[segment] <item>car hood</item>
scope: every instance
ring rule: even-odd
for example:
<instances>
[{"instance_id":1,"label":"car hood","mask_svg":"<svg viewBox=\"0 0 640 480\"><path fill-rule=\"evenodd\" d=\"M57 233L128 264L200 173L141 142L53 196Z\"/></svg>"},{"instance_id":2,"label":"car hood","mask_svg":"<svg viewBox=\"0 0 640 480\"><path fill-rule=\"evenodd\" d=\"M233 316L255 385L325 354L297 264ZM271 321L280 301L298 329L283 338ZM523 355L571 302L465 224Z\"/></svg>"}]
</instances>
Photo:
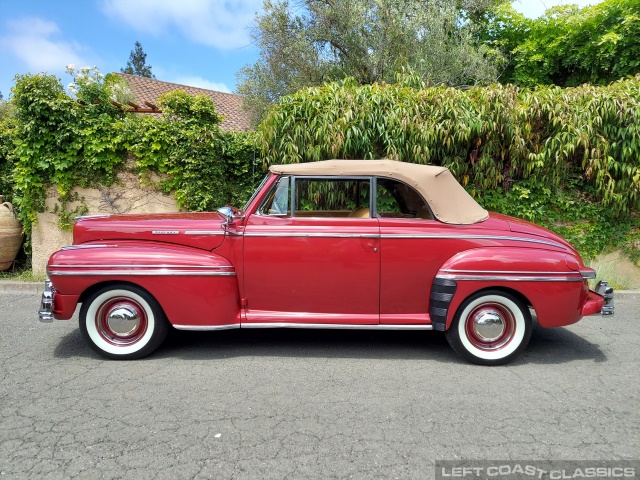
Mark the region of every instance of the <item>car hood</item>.
<instances>
[{"instance_id":1,"label":"car hood","mask_svg":"<svg viewBox=\"0 0 640 480\"><path fill-rule=\"evenodd\" d=\"M122 215L100 215L80 217L75 223L73 232L74 244L83 244L89 242L94 242L120 240L145 240L189 246L207 250L211 250L221 245L224 239L223 218L217 213L173 213L169 214Z\"/></svg>"}]
</instances>

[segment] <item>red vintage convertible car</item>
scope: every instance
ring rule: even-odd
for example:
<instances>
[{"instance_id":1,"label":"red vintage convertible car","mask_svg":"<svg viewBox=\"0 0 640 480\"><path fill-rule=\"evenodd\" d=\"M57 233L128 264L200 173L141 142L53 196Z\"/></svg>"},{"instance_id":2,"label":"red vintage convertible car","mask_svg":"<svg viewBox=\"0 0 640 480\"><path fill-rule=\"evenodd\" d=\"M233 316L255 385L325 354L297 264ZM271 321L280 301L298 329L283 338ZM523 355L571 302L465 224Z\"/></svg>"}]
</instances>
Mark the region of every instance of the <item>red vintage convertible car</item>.
<instances>
[{"instance_id":1,"label":"red vintage convertible car","mask_svg":"<svg viewBox=\"0 0 640 480\"><path fill-rule=\"evenodd\" d=\"M39 320L69 319L80 302L80 330L93 350L110 359L135 359L149 354L160 346L170 327L186 330L214 330L276 327L443 331L454 350L470 362L489 365L507 363L525 349L532 332L532 312L542 327L569 326L587 314L613 314L613 290L602 282L591 292L586 280L595 278L595 271L586 267L577 251L558 235L525 221L486 212L460 185L447 168L384 160L334 160L311 163L274 166L243 210L222 207L217 213L189 213L146 215L102 215L77 218L73 244L53 254L48 263L48 275Z\"/></svg>"}]
</instances>

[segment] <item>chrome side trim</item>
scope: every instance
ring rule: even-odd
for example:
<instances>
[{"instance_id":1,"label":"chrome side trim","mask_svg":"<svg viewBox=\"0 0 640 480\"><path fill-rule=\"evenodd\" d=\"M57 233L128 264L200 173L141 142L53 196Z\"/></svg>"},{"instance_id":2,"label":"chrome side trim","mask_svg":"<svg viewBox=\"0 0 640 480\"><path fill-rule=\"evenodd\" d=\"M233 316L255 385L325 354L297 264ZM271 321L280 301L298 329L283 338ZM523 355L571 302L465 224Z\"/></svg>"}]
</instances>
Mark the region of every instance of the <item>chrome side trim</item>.
<instances>
[{"instance_id":1,"label":"chrome side trim","mask_svg":"<svg viewBox=\"0 0 640 480\"><path fill-rule=\"evenodd\" d=\"M178 235L180 232L177 230L152 230L151 234L152 233L154 235Z\"/></svg>"},{"instance_id":2,"label":"chrome side trim","mask_svg":"<svg viewBox=\"0 0 640 480\"><path fill-rule=\"evenodd\" d=\"M578 275L579 272L574 271L556 272L528 271L501 271L479 270L468 270L446 269L439 270L447 274L474 274L483 275L487 274L496 275L531 275L535 276L558 275L563 275L567 276L572 275Z\"/></svg>"},{"instance_id":3,"label":"chrome side trim","mask_svg":"<svg viewBox=\"0 0 640 480\"><path fill-rule=\"evenodd\" d=\"M221 269L234 269L234 266L207 266L185 265L168 265L164 264L150 265L145 264L141 265L125 264L103 264L81 265L69 265L53 264L48 266L48 268L59 268L82 269L116 268L125 269L134 269L138 268L145 269L155 268L170 269L210 269L214 270Z\"/></svg>"},{"instance_id":4,"label":"chrome side trim","mask_svg":"<svg viewBox=\"0 0 640 480\"><path fill-rule=\"evenodd\" d=\"M596 272L594 271L582 271L580 272L583 279L595 279L596 277Z\"/></svg>"},{"instance_id":5,"label":"chrome side trim","mask_svg":"<svg viewBox=\"0 0 640 480\"><path fill-rule=\"evenodd\" d=\"M320 233L312 232L308 233L300 232L249 232L245 232L244 237L279 237L277 238L286 237L309 237L332 238L370 238L377 239L381 236L377 234L358 234L324 233Z\"/></svg>"},{"instance_id":6,"label":"chrome side trim","mask_svg":"<svg viewBox=\"0 0 640 480\"><path fill-rule=\"evenodd\" d=\"M540 244L558 247L567 250L566 246L562 244L548 240L510 236L473 234L378 234L353 234L302 232L245 232L244 236L251 237L315 237L338 238L370 238L393 239L457 239L480 240L494 240L511 241Z\"/></svg>"},{"instance_id":7,"label":"chrome side trim","mask_svg":"<svg viewBox=\"0 0 640 480\"><path fill-rule=\"evenodd\" d=\"M473 234L419 234L415 235L405 234L381 234L380 238L387 239L479 239L494 240L517 241L521 242L542 244L559 247L563 249L567 249L567 247L559 243L548 240L509 236Z\"/></svg>"},{"instance_id":8,"label":"chrome side trim","mask_svg":"<svg viewBox=\"0 0 640 480\"><path fill-rule=\"evenodd\" d=\"M236 276L236 272L222 272L214 271L210 272L204 271L180 270L159 269L139 270L129 270L89 270L67 271L48 271L48 275L53 276L80 276L84 275L97 276Z\"/></svg>"},{"instance_id":9,"label":"chrome side trim","mask_svg":"<svg viewBox=\"0 0 640 480\"><path fill-rule=\"evenodd\" d=\"M78 216L74 217L74 222L87 219L106 218L110 216L110 214L93 214L95 215L90 215Z\"/></svg>"},{"instance_id":10,"label":"chrome side trim","mask_svg":"<svg viewBox=\"0 0 640 480\"><path fill-rule=\"evenodd\" d=\"M278 322L273 322L255 323L241 323L241 328L289 328L312 329L342 329L381 330L433 330L432 325L417 324L413 325L382 324L322 324L300 323Z\"/></svg>"},{"instance_id":11,"label":"chrome side trim","mask_svg":"<svg viewBox=\"0 0 640 480\"><path fill-rule=\"evenodd\" d=\"M549 277L532 275L515 275L511 276L507 275L503 276L491 275L464 275L446 274L442 275L438 274L436 278L456 280L483 281L509 281L532 282L581 282L583 281L582 277L572 276L574 277L564 276L547 276Z\"/></svg>"},{"instance_id":12,"label":"chrome side trim","mask_svg":"<svg viewBox=\"0 0 640 480\"><path fill-rule=\"evenodd\" d=\"M114 247L117 245L99 244L80 244L78 245L72 245L62 246L61 249L62 250L87 249L92 248L99 248Z\"/></svg>"},{"instance_id":13,"label":"chrome side trim","mask_svg":"<svg viewBox=\"0 0 640 480\"><path fill-rule=\"evenodd\" d=\"M218 230L188 230L183 233L186 235L222 235L226 234L222 231Z\"/></svg>"},{"instance_id":14,"label":"chrome side trim","mask_svg":"<svg viewBox=\"0 0 640 480\"><path fill-rule=\"evenodd\" d=\"M196 331L207 331L222 330L237 329L242 328L240 324L213 325L200 326L188 325L180 325L174 324L173 327L179 330Z\"/></svg>"}]
</instances>

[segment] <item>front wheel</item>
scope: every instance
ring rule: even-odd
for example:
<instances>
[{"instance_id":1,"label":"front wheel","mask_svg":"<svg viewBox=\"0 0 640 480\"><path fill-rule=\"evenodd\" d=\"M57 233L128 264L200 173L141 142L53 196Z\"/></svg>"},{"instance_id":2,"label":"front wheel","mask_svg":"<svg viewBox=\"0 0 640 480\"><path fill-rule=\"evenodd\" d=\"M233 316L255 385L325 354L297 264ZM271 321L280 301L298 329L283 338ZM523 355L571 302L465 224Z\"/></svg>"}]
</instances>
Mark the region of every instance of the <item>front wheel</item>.
<instances>
[{"instance_id":1,"label":"front wheel","mask_svg":"<svg viewBox=\"0 0 640 480\"><path fill-rule=\"evenodd\" d=\"M95 292L83 302L79 317L80 330L85 340L96 353L110 359L138 359L150 354L163 343L168 331L168 322L159 304L148 292L136 286L123 284L106 286Z\"/></svg>"},{"instance_id":2,"label":"front wheel","mask_svg":"<svg viewBox=\"0 0 640 480\"><path fill-rule=\"evenodd\" d=\"M451 326L446 332L446 338L454 350L464 358L472 363L483 365L498 365L508 363L525 349L531 337L532 327L531 317L528 308L519 299L505 292L490 290L473 294L463 302L458 309Z\"/></svg>"}]
</instances>

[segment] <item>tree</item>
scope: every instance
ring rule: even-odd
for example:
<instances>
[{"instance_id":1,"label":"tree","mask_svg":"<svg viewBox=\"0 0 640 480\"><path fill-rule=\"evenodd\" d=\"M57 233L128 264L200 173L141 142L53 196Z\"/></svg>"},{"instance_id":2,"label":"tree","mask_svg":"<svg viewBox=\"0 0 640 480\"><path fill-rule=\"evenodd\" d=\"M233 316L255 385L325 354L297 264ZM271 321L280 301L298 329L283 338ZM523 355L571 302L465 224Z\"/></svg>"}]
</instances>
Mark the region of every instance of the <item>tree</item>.
<instances>
[{"instance_id":1,"label":"tree","mask_svg":"<svg viewBox=\"0 0 640 480\"><path fill-rule=\"evenodd\" d=\"M1 121L8 117L12 115L13 111L13 106L11 102L7 100L4 100L4 98L2 94L2 92L0 92L0 121Z\"/></svg>"},{"instance_id":2,"label":"tree","mask_svg":"<svg viewBox=\"0 0 640 480\"><path fill-rule=\"evenodd\" d=\"M484 39L491 45L501 50L510 61L500 79L501 82L529 86L544 84L554 84L560 86L575 86L583 83L606 84L626 76L640 73L640 3L636 0L607 0L597 5L580 9L572 5L548 9L544 16L534 20L525 18L509 5L501 5L490 16L483 30Z\"/></svg>"},{"instance_id":3,"label":"tree","mask_svg":"<svg viewBox=\"0 0 640 480\"><path fill-rule=\"evenodd\" d=\"M130 53L129 59L125 68L121 69L121 72L138 76L150 78L155 78L155 75L151 72L152 66L146 64L146 59L147 55L144 51L140 42L136 41L133 49Z\"/></svg>"},{"instance_id":4,"label":"tree","mask_svg":"<svg viewBox=\"0 0 640 480\"><path fill-rule=\"evenodd\" d=\"M488 83L497 79L496 52L477 42L475 38L473 17L502 2L498 0L464 0L457 2L444 0L301 0L292 6L287 1L264 0L264 13L256 15L256 26L252 36L260 49L260 58L255 64L244 66L238 74L238 92L245 96L245 105L256 123L267 107L284 95L290 94L303 87L319 85L325 82L351 77L361 84L380 82L394 83L402 72L416 73L429 84L468 85Z\"/></svg>"}]
</instances>

